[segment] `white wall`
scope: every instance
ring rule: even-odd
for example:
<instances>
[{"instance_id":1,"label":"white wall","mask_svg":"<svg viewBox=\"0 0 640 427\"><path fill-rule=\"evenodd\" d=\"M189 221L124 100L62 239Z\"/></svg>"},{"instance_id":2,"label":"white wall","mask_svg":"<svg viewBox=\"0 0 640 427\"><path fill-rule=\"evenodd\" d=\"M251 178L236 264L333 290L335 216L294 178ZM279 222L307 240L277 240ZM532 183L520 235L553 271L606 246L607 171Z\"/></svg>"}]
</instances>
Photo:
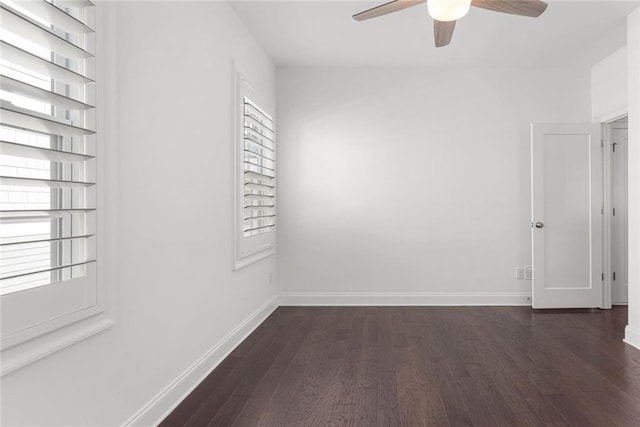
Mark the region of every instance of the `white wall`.
<instances>
[{"instance_id":1,"label":"white wall","mask_svg":"<svg viewBox=\"0 0 640 427\"><path fill-rule=\"evenodd\" d=\"M283 302L330 303L489 303L526 304L532 282L515 280L515 267L530 264L530 122L589 122L591 115L589 94L590 70L531 69L283 69L278 72L279 157L279 235L278 280L286 294ZM374 293L410 294L382 298Z\"/></svg>"},{"instance_id":2,"label":"white wall","mask_svg":"<svg viewBox=\"0 0 640 427\"><path fill-rule=\"evenodd\" d=\"M592 116L593 121L599 123L606 122L628 113L628 106L627 49L625 45L593 66L591 70L591 94Z\"/></svg>"},{"instance_id":3,"label":"white wall","mask_svg":"<svg viewBox=\"0 0 640 427\"><path fill-rule=\"evenodd\" d=\"M2 378L2 425L116 426L124 423L277 293L268 282L268 274L276 270L273 257L236 272L232 273L232 177L231 130L232 57L267 98L275 102L275 69L227 4L214 2L166 2L154 3L112 2L99 4L107 23L104 64L107 69L102 83L110 89L99 106L105 115L103 144L109 144L110 158L117 154L118 164L105 165L113 174L100 186L105 191L117 191L117 206L108 207L118 218L110 218L101 239L107 239L118 261L100 264L101 273L112 272L111 307L116 323L111 329ZM143 421L153 423L168 401L161 401Z\"/></svg>"},{"instance_id":4,"label":"white wall","mask_svg":"<svg viewBox=\"0 0 640 427\"><path fill-rule=\"evenodd\" d=\"M629 230L629 322L626 330L625 341L640 349L640 9L628 16L628 46L629 52L628 56L629 118L629 166Z\"/></svg>"}]
</instances>

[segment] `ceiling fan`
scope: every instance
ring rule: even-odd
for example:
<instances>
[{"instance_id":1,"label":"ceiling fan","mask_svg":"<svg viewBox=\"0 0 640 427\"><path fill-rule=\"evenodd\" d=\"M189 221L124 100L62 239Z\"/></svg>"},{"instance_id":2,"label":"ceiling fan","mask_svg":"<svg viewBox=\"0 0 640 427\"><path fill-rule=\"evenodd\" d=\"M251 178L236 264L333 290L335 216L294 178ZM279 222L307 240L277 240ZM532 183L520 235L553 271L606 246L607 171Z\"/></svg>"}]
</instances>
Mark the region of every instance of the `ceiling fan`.
<instances>
[{"instance_id":1,"label":"ceiling fan","mask_svg":"<svg viewBox=\"0 0 640 427\"><path fill-rule=\"evenodd\" d=\"M545 11L548 5L540 0L414 0L395 0L353 15L354 19L358 21L366 20L398 11L426 2L430 16L434 19L434 35L436 47L443 47L450 43L455 27L456 21L467 14L471 6L473 6L498 12L531 17L538 17Z\"/></svg>"}]
</instances>

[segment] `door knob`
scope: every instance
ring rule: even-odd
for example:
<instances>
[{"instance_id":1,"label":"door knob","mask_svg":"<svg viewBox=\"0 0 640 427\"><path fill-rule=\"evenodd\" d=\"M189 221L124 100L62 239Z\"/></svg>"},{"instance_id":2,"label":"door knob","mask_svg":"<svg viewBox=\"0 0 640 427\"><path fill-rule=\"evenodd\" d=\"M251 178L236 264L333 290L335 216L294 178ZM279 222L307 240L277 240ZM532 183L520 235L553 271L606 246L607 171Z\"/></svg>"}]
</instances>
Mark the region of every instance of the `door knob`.
<instances>
[{"instance_id":1,"label":"door knob","mask_svg":"<svg viewBox=\"0 0 640 427\"><path fill-rule=\"evenodd\" d=\"M540 221L538 221L535 223L535 227L539 229L542 229L544 227L544 223Z\"/></svg>"}]
</instances>

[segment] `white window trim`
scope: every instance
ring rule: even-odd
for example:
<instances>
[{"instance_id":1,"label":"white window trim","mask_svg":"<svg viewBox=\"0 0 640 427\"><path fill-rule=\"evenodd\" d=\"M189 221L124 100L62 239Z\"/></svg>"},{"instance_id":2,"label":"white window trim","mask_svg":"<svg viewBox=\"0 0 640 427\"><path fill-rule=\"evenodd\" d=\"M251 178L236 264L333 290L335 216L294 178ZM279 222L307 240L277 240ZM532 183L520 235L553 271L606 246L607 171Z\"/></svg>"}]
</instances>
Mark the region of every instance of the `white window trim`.
<instances>
[{"instance_id":1,"label":"white window trim","mask_svg":"<svg viewBox=\"0 0 640 427\"><path fill-rule=\"evenodd\" d=\"M100 61L100 58L115 58L115 32L107 30L115 28L116 16L111 8L107 14L103 9L100 2L95 2L96 56L96 101L96 126L98 130L96 147L98 160L96 174L99 185L96 196L97 210L97 234L96 253L98 261L96 279L96 304L92 306L30 328L31 339L3 349L1 353L0 377L8 374L108 329L115 324L112 314L108 308L110 295L108 291L116 277L117 243L114 234L117 196L115 192L117 188L116 163L116 109L112 98L116 84L115 79L107 80L107 75L115 76L115 61ZM101 36L109 33L109 39ZM107 223L111 232L107 233Z\"/></svg>"},{"instance_id":2,"label":"white window trim","mask_svg":"<svg viewBox=\"0 0 640 427\"><path fill-rule=\"evenodd\" d=\"M260 237L258 244L247 247L246 240L251 238L244 238L244 132L243 128L244 118L244 96L248 97L256 102L262 107L272 107L261 95L240 71L236 67L232 62L233 100L233 135L232 139L233 171L233 193L234 219L233 223L234 243L233 270L238 270L276 254L276 235L277 225L269 232L254 237ZM277 144L274 152L277 160ZM276 201L277 199L277 186L276 188ZM274 116L271 110L270 115Z\"/></svg>"}]
</instances>

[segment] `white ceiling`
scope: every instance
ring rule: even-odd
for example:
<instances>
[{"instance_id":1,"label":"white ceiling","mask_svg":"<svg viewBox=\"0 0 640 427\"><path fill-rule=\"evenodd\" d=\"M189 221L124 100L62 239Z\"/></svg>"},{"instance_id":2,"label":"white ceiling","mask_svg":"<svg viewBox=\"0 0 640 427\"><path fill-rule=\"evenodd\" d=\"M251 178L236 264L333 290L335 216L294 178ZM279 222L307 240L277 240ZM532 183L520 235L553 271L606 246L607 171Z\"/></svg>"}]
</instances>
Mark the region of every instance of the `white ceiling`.
<instances>
[{"instance_id":1,"label":"white ceiling","mask_svg":"<svg viewBox=\"0 0 640 427\"><path fill-rule=\"evenodd\" d=\"M492 12L472 7L470 14L458 21L451 46L435 49L433 42L432 21L424 4L368 21L357 22L352 19L353 14L388 1L326 1L291 0L287 1L248 1L232 0L232 7L278 67L425 66L558 66L570 63L580 65L594 62L612 51L624 45L626 36L626 16L640 5L640 0L626 1L609 0L601 1L549 0L549 7L541 17L535 19Z\"/></svg>"}]
</instances>

